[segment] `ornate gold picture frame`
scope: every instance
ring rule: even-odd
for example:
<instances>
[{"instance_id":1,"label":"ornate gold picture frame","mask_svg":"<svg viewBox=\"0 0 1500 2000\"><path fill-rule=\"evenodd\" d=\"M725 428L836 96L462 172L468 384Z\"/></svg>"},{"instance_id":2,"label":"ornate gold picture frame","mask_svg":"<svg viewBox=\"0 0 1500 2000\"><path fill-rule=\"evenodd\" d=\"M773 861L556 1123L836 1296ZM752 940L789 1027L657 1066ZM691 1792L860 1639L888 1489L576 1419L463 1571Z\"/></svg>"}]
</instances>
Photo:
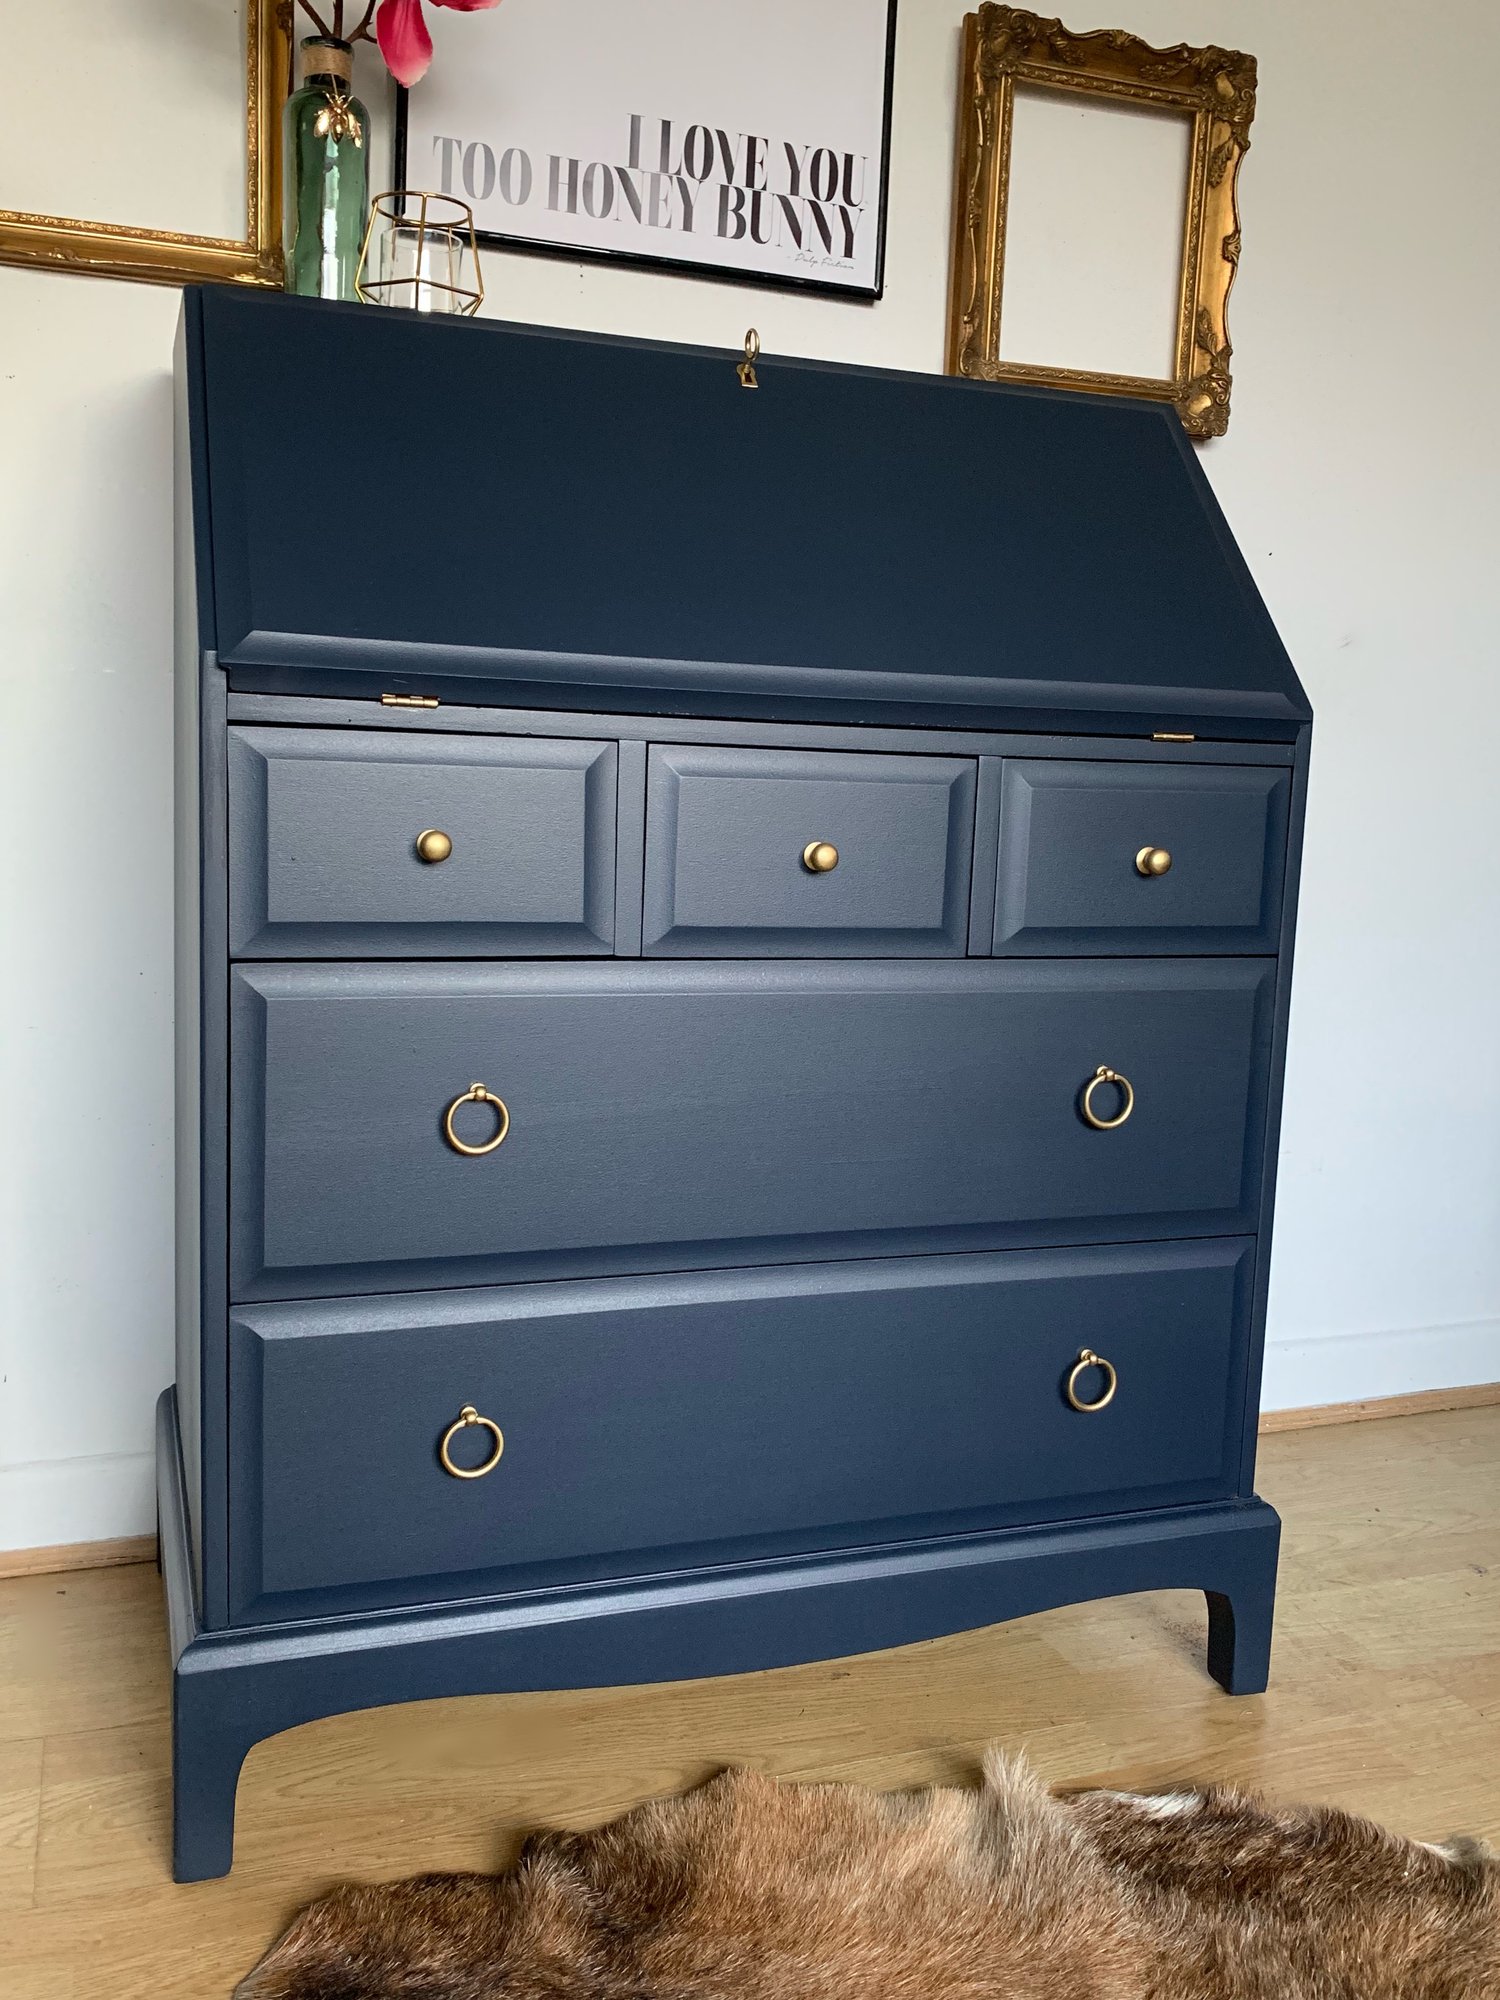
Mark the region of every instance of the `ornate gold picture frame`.
<instances>
[{"instance_id":1,"label":"ornate gold picture frame","mask_svg":"<svg viewBox=\"0 0 1500 2000\"><path fill-rule=\"evenodd\" d=\"M1194 438L1218 437L1227 429L1231 381L1226 309L1240 250L1236 181L1255 107L1255 58L1219 47L1156 49L1123 30L1072 34L1058 20L1008 5L988 4L965 18L960 94L947 371L976 379L1021 381L1172 402ZM1000 330L1015 93L1018 84L1184 114L1191 122L1175 342L1175 368L1171 378L1111 374L1000 359Z\"/></svg>"},{"instance_id":2,"label":"ornate gold picture frame","mask_svg":"<svg viewBox=\"0 0 1500 2000\"><path fill-rule=\"evenodd\" d=\"M281 230L281 120L288 87L290 9L285 0L246 0L245 177L246 221L243 238L201 236L0 208L0 262L175 284L209 279L278 286L282 281Z\"/></svg>"}]
</instances>

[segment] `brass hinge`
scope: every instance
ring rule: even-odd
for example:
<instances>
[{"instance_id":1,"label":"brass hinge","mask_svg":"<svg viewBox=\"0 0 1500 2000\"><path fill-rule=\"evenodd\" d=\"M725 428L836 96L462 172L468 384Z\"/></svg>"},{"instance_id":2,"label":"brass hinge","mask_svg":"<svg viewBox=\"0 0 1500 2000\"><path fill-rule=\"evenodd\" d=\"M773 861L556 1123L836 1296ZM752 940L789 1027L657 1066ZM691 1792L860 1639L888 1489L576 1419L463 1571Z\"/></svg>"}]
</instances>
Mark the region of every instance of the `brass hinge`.
<instances>
[{"instance_id":1,"label":"brass hinge","mask_svg":"<svg viewBox=\"0 0 1500 2000\"><path fill-rule=\"evenodd\" d=\"M380 698L382 705L423 709L436 709L439 705L438 698L419 695L391 693L382 693Z\"/></svg>"},{"instance_id":2,"label":"brass hinge","mask_svg":"<svg viewBox=\"0 0 1500 2000\"><path fill-rule=\"evenodd\" d=\"M1197 740L1193 733L1154 732L1151 740L1155 742L1166 742L1189 743Z\"/></svg>"}]
</instances>

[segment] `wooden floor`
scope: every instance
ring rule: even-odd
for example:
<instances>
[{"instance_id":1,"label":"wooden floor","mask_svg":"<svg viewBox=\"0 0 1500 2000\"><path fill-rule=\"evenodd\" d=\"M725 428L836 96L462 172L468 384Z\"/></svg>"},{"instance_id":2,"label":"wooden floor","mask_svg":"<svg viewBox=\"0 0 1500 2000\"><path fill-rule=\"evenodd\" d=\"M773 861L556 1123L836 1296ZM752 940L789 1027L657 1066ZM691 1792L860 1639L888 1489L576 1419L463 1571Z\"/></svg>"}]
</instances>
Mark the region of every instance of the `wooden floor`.
<instances>
[{"instance_id":1,"label":"wooden floor","mask_svg":"<svg viewBox=\"0 0 1500 2000\"><path fill-rule=\"evenodd\" d=\"M339 1874L368 1877L503 1864L523 1830L542 1822L582 1825L737 1760L793 1777L831 1777L887 1786L966 1779L987 1741L1024 1746L1050 1779L1131 1785L1223 1776L1356 1808L1424 1839L1463 1829L1500 1842L1500 1407L1276 1435L1263 1443L1261 1487L1287 1526L1271 1694L1234 1701L1202 1673L1203 1600L1176 1593L1067 1610L898 1652L732 1680L613 1692L471 1699L327 1720L277 1738L251 1752L240 1788L238 1859L229 1879L179 1889L168 1876L166 1662L156 1573L142 1566L0 1583L0 1988L8 2000L199 2000L225 1994L296 1904Z\"/></svg>"}]
</instances>

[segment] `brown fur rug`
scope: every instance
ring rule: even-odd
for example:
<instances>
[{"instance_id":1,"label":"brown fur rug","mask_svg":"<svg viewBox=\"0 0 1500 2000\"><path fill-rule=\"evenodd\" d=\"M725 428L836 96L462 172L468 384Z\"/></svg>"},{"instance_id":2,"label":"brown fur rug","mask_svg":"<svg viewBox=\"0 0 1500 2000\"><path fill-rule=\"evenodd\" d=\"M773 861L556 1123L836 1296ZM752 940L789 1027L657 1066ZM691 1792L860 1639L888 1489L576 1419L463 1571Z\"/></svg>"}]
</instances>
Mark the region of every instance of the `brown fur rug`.
<instances>
[{"instance_id":1,"label":"brown fur rug","mask_svg":"<svg viewBox=\"0 0 1500 2000\"><path fill-rule=\"evenodd\" d=\"M1023 1764L992 1756L982 1788L887 1796L851 1786L783 1784L749 1772L730 1772L685 1797L646 1804L594 1833L536 1836L506 1875L429 1876L385 1887L343 1887L308 1907L238 1990L238 2000L1495 2000L1500 1994L1500 1865L1471 1841L1426 1847L1329 1808L1273 1808L1230 1788L1140 1797L1100 1791L1054 1798Z\"/></svg>"}]
</instances>

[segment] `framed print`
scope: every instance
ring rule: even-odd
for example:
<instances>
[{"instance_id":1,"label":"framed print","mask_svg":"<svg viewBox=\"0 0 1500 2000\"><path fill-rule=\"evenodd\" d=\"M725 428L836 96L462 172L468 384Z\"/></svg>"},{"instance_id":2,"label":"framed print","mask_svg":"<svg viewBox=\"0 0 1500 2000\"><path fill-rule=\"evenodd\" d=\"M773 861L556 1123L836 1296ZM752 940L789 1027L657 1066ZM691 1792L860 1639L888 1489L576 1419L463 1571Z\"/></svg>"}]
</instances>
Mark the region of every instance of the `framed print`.
<instances>
[{"instance_id":1,"label":"framed print","mask_svg":"<svg viewBox=\"0 0 1500 2000\"><path fill-rule=\"evenodd\" d=\"M948 348L948 371L982 380L1022 381L1172 402L1191 436L1210 439L1227 429L1231 384L1227 305L1242 246L1236 188L1255 108L1257 73L1254 57L1217 46L1154 48L1122 29L1073 34L1058 21L1010 5L988 4L966 18L959 112Z\"/></svg>"},{"instance_id":2,"label":"framed print","mask_svg":"<svg viewBox=\"0 0 1500 2000\"><path fill-rule=\"evenodd\" d=\"M400 187L457 195L473 205L482 243L580 258L608 258L763 285L791 285L871 299L881 296L896 0L762 0L749 10L738 0L507 0L502 8L467 19L437 8L428 17L436 52L428 75L398 98L395 176Z\"/></svg>"},{"instance_id":3,"label":"framed print","mask_svg":"<svg viewBox=\"0 0 1500 2000\"><path fill-rule=\"evenodd\" d=\"M46 4L8 9L6 61L0 83L0 261L168 283L218 279L278 285L282 274L280 191L281 114L287 91L289 43L276 0L219 0L189 8L99 4L99 0L46 0ZM20 94L49 91L56 103L53 143L37 144L34 121L12 115Z\"/></svg>"}]
</instances>

